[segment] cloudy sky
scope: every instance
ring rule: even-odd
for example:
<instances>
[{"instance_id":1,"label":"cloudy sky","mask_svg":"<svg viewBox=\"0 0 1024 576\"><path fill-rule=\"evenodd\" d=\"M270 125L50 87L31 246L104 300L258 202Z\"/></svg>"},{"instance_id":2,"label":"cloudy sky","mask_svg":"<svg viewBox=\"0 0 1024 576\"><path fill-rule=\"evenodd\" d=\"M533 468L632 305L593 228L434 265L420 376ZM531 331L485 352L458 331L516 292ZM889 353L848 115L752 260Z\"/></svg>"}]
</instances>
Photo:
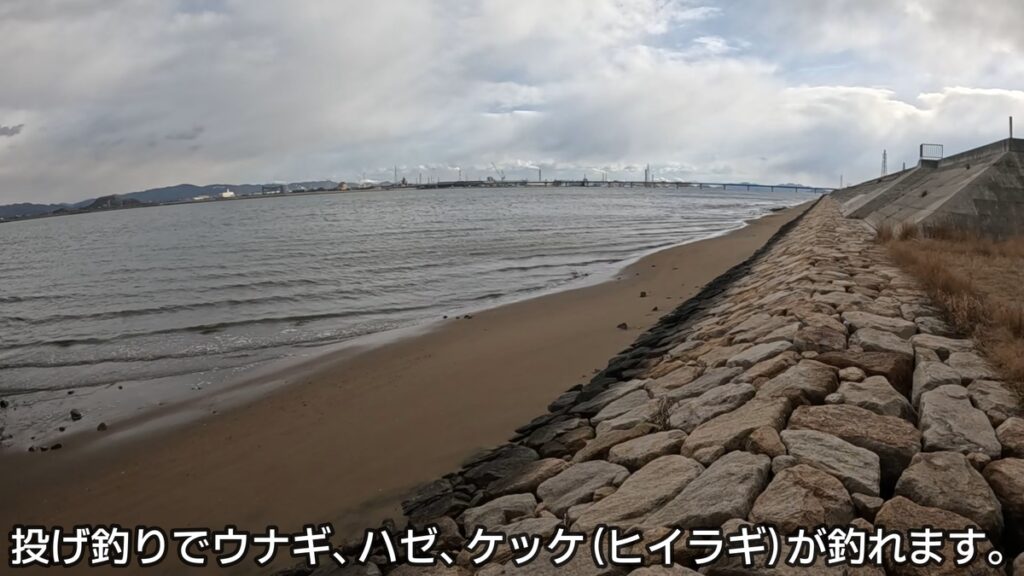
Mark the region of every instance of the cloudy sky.
<instances>
[{"instance_id":1,"label":"cloudy sky","mask_svg":"<svg viewBox=\"0 0 1024 576\"><path fill-rule=\"evenodd\" d=\"M514 176L536 175L533 166L544 166L545 176L642 177L642 165L651 162L658 177L687 180L793 182L830 186L877 176L883 147L889 150L890 168L915 161L919 142L943 142L948 153L1005 137L1007 116L1017 114L1024 129L1024 3L1019 0L721 0L293 0L3 0L0 11L0 202L53 202L179 183L261 182L327 179L389 178L395 164L408 178L455 178L459 166L470 176L490 176L492 161Z\"/></svg>"}]
</instances>

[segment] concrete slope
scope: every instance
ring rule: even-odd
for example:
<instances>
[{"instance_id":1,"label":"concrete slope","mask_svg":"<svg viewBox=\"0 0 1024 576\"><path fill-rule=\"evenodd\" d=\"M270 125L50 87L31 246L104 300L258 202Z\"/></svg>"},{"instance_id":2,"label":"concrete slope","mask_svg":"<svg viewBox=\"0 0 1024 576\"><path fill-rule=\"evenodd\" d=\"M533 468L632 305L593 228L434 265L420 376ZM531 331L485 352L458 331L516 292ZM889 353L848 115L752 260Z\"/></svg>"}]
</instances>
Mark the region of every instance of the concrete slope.
<instances>
[{"instance_id":1,"label":"concrete slope","mask_svg":"<svg viewBox=\"0 0 1024 576\"><path fill-rule=\"evenodd\" d=\"M866 218L879 209L896 201L909 191L914 189L920 181L928 176L930 169L924 166L918 166L908 171L887 186L876 189L846 203L842 208L844 216L855 218Z\"/></svg>"},{"instance_id":2,"label":"concrete slope","mask_svg":"<svg viewBox=\"0 0 1024 576\"><path fill-rule=\"evenodd\" d=\"M873 206L869 212L855 214L875 226L884 222L920 224L927 223L935 223L937 216L950 214L946 204L958 198L962 201L971 195L968 190L973 182L988 172L1007 153L1003 152L996 152L988 156L942 163L934 168L922 165L913 181L902 187L885 202Z\"/></svg>"},{"instance_id":3,"label":"concrete slope","mask_svg":"<svg viewBox=\"0 0 1024 576\"><path fill-rule=\"evenodd\" d=\"M946 221L959 226L979 226L983 229L997 234L1008 235L1024 234L1024 151L1011 151L1006 153L970 182L971 183L922 220L925 225Z\"/></svg>"},{"instance_id":4,"label":"concrete slope","mask_svg":"<svg viewBox=\"0 0 1024 576\"><path fill-rule=\"evenodd\" d=\"M876 227L882 224L917 224L929 226L951 223L955 225L982 229L995 234L1024 234L1024 140L1014 139L1000 141L937 161L922 160L917 167L888 178L873 180L833 194L845 216L862 219Z\"/></svg>"},{"instance_id":5,"label":"concrete slope","mask_svg":"<svg viewBox=\"0 0 1024 576\"><path fill-rule=\"evenodd\" d=\"M834 191L831 196L841 207L851 201L882 189L887 188L903 177L908 170L874 179Z\"/></svg>"}]
</instances>

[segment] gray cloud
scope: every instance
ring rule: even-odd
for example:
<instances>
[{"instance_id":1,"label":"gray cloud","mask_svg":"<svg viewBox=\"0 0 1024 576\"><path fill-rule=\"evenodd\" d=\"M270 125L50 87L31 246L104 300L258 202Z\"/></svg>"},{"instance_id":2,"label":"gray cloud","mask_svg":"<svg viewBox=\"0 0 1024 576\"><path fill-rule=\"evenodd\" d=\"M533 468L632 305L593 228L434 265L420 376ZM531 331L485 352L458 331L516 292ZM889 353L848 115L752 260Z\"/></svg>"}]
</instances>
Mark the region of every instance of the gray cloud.
<instances>
[{"instance_id":1,"label":"gray cloud","mask_svg":"<svg viewBox=\"0 0 1024 576\"><path fill-rule=\"evenodd\" d=\"M513 177L533 176L538 164L552 177L598 167L616 177L649 162L665 177L807 182L825 185L875 176L884 147L894 162L912 161L919 141L941 141L951 151L1002 137L1007 114L1024 115L1024 92L1016 88L1024 71L1021 35L1024 13L1018 0L992 0L982 11L952 0L919 1L609 0L482 0L403 0L376 2L238 0L142 3L119 0L11 0L0 5L0 77L20 79L0 92L0 116L33 126L31 135L0 147L0 202L19 200L6 191L33 191L32 196L47 201L188 182L390 178L393 165L422 167L447 178L455 165L487 176L492 161Z\"/></svg>"},{"instance_id":2,"label":"gray cloud","mask_svg":"<svg viewBox=\"0 0 1024 576\"><path fill-rule=\"evenodd\" d=\"M18 124L10 126L0 125L0 137L11 137L16 136L21 133L22 129L24 128L24 124Z\"/></svg>"},{"instance_id":3,"label":"gray cloud","mask_svg":"<svg viewBox=\"0 0 1024 576\"><path fill-rule=\"evenodd\" d=\"M198 139L202 135L206 128L197 125L189 129L178 132L171 133L166 135L164 139L171 140L178 140L189 141Z\"/></svg>"}]
</instances>

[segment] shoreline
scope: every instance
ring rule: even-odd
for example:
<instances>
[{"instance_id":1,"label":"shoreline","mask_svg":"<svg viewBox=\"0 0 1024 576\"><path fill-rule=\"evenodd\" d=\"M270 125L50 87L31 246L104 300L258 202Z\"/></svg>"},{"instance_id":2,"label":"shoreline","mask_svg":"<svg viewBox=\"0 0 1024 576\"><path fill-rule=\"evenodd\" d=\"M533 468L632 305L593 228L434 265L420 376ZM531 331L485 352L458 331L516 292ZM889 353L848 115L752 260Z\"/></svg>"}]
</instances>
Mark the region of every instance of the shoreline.
<instances>
[{"instance_id":1,"label":"shoreline","mask_svg":"<svg viewBox=\"0 0 1024 576\"><path fill-rule=\"evenodd\" d=\"M0 443L0 459L5 453L30 452L49 452L55 444L65 451L70 446L77 450L104 450L124 441L171 430L252 402L287 384L289 379L299 379L325 362L337 361L408 338L426 335L464 316L614 281L629 267L652 255L693 243L713 240L745 228L760 219L797 206L773 208L760 216L738 221L731 227L716 231L704 237L646 249L596 272L550 287L438 312L438 317L382 331L364 334L345 340L311 347L307 351L293 348L293 355L258 360L247 366L168 375L146 380L114 381L104 384L53 390L30 391L5 397L15 401L7 413L6 441ZM67 422L67 414L73 409L87 415L91 423ZM96 435L96 425L101 422L111 429L101 435ZM26 403L22 398L39 397Z\"/></svg>"},{"instance_id":2,"label":"shoreline","mask_svg":"<svg viewBox=\"0 0 1024 576\"><path fill-rule=\"evenodd\" d=\"M475 451L503 442L563 391L586 380L663 316L700 291L701 287L754 253L784 224L805 211L810 202L764 216L724 235L671 247L640 258L605 282L536 297L473 313L472 319L443 323L435 328L378 346L337 353L288 370L286 380L257 400L171 430L124 440L117 450L87 450L70 444L57 454L0 454L0 468L19 471L0 478L0 493L16 501L2 507L3 523L59 524L92 523L173 527L235 524L256 530L271 523L288 529L315 522L331 521L342 534L378 524L385 517L399 518L398 503L408 491L453 469ZM628 324L626 331L615 327L620 321Z\"/></svg>"}]
</instances>

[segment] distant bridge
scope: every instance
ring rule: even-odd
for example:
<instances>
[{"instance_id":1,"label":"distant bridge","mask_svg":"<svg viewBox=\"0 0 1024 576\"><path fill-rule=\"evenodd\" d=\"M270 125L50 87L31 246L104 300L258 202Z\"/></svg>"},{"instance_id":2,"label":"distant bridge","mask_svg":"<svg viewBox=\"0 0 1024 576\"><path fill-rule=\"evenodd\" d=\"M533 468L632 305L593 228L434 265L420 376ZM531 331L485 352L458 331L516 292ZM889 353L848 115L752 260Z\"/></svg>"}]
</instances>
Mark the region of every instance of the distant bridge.
<instances>
[{"instance_id":1,"label":"distant bridge","mask_svg":"<svg viewBox=\"0 0 1024 576\"><path fill-rule=\"evenodd\" d=\"M613 180L609 181L575 180L550 180L546 181L508 180L501 181L491 180L464 180L460 181L445 181L409 186L419 189L454 188L538 187L605 187L628 188L658 188L681 189L689 188L704 189L716 189L738 191L762 190L777 191L789 191L822 194L831 193L834 189L785 184L770 185L753 183L644 181Z\"/></svg>"}]
</instances>

